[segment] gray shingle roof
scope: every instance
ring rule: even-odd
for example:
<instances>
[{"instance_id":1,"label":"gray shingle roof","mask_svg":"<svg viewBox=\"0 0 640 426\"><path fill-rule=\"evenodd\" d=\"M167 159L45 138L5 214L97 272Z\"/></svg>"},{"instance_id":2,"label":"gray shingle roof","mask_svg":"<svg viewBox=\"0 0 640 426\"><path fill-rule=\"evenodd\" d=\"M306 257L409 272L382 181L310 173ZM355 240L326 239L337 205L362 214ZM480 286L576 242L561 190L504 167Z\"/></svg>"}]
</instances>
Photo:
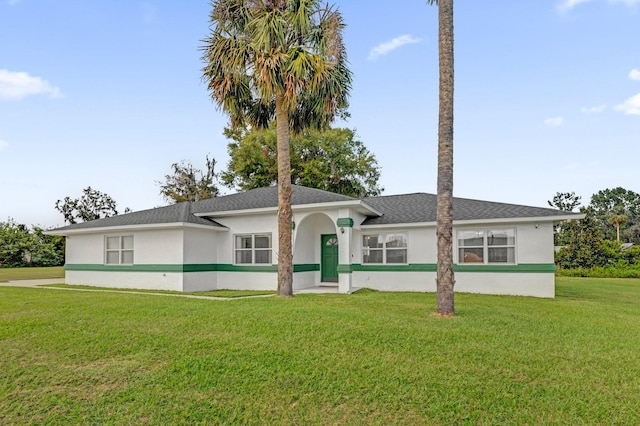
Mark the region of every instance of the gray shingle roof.
<instances>
[{"instance_id":1,"label":"gray shingle roof","mask_svg":"<svg viewBox=\"0 0 640 426\"><path fill-rule=\"evenodd\" d=\"M273 207L277 207L277 186L260 188L240 193L194 202L188 202L115 216L71 225L51 230L55 232L95 228L114 227L118 226L175 223L187 223L219 227L224 227L212 220L194 215L198 213L210 213L237 210L246 210ZM292 185L292 205L324 203L355 200L354 198L321 190Z\"/></svg>"},{"instance_id":2,"label":"gray shingle roof","mask_svg":"<svg viewBox=\"0 0 640 426\"><path fill-rule=\"evenodd\" d=\"M194 202L192 209L193 213L207 213L277 207L278 203L278 194L276 186L255 189L242 193L233 194L201 201ZM292 204L296 205L325 203L356 200L354 198L321 190L296 185L292 185Z\"/></svg>"},{"instance_id":3,"label":"gray shingle roof","mask_svg":"<svg viewBox=\"0 0 640 426\"><path fill-rule=\"evenodd\" d=\"M115 216L71 225L53 230L61 233L65 231L133 225L145 225L175 223L186 223L225 228L214 220L194 215L210 213L277 207L277 187L273 186L196 202L188 202ZM396 195L364 198L362 201L383 215L378 217L369 217L361 224L366 225L373 225L436 222L436 195L423 193ZM573 214L552 209L459 198L453 198L453 220L473 220L565 216ZM317 189L293 185L292 204L299 205L351 201L358 199Z\"/></svg>"},{"instance_id":4,"label":"gray shingle roof","mask_svg":"<svg viewBox=\"0 0 640 426\"><path fill-rule=\"evenodd\" d=\"M370 225L430 222L436 222L436 195L423 193L374 197L366 198L362 201L384 214L379 217L369 217L361 224ZM453 220L510 219L514 218L566 216L580 213L571 213L552 209L469 199L463 198L453 198Z\"/></svg>"},{"instance_id":5,"label":"gray shingle roof","mask_svg":"<svg viewBox=\"0 0 640 426\"><path fill-rule=\"evenodd\" d=\"M185 202L178 204L135 212L70 225L52 230L56 232L61 231L123 226L132 225L143 225L173 223L187 223L217 227L224 227L212 220L195 216L191 208L192 203Z\"/></svg>"}]
</instances>

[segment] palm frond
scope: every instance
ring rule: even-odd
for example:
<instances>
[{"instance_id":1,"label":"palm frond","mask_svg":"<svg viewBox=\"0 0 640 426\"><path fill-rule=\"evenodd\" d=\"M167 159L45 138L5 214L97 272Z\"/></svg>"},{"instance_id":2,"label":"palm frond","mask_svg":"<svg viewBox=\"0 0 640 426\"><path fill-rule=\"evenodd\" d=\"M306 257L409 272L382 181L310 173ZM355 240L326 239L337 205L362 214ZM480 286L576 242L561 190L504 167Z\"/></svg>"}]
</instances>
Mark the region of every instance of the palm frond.
<instances>
[{"instance_id":1,"label":"palm frond","mask_svg":"<svg viewBox=\"0 0 640 426\"><path fill-rule=\"evenodd\" d=\"M319 0L214 0L211 15L211 32L201 48L205 65L202 70L202 77L214 102L230 115L232 123L258 125L266 125L269 121L264 115L274 112L274 100L277 94L283 95L291 118L292 129L298 130L308 127L325 127L337 116L345 116L348 104L347 100L351 85L351 73L348 69L342 33L344 24L338 11L327 5L322 5Z\"/></svg>"}]
</instances>

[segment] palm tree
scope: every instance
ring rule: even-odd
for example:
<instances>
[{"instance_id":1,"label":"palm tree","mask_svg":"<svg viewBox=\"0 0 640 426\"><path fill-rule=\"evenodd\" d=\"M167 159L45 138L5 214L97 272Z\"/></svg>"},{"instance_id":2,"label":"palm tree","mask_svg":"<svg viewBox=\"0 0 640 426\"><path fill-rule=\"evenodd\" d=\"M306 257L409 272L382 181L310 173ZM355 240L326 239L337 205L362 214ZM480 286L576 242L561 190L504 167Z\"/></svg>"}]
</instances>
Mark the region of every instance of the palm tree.
<instances>
[{"instance_id":1,"label":"palm tree","mask_svg":"<svg viewBox=\"0 0 640 426\"><path fill-rule=\"evenodd\" d=\"M309 127L326 128L337 115L346 116L347 99L351 81L351 74L347 67L345 48L342 38L343 19L337 10L316 0L213 0L210 17L211 31L202 48L205 65L202 75L212 98L222 110L229 114L232 127L265 127L275 118L277 130L278 188L278 295L291 297L293 285L292 260L292 225L289 132Z\"/></svg>"},{"instance_id":2,"label":"palm tree","mask_svg":"<svg viewBox=\"0 0 640 426\"><path fill-rule=\"evenodd\" d=\"M454 294L453 247L452 240L453 236L452 215L453 187L453 160L454 66L454 51L453 0L428 0L429 5L436 3L438 7L439 37L438 49L439 53L439 104L437 206L437 312L442 315L454 315Z\"/></svg>"},{"instance_id":3,"label":"palm tree","mask_svg":"<svg viewBox=\"0 0 640 426\"><path fill-rule=\"evenodd\" d=\"M620 243L620 226L626 223L628 219L628 216L622 213L612 211L607 218L607 222L613 225L616 229L616 241Z\"/></svg>"}]
</instances>

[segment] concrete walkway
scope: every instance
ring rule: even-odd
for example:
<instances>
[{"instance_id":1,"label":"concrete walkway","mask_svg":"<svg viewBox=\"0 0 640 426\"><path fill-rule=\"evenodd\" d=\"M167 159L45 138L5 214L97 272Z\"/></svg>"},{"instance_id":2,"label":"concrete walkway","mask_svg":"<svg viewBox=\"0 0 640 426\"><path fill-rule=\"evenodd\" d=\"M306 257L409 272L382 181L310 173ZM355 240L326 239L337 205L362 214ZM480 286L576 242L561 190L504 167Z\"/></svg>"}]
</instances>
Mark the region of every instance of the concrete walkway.
<instances>
[{"instance_id":1,"label":"concrete walkway","mask_svg":"<svg viewBox=\"0 0 640 426\"><path fill-rule=\"evenodd\" d=\"M19 280L3 282L0 282L0 286L23 287L36 287L41 285L56 284L64 284L64 278L58 278L56 279L48 279L26 280Z\"/></svg>"},{"instance_id":2,"label":"concrete walkway","mask_svg":"<svg viewBox=\"0 0 640 426\"><path fill-rule=\"evenodd\" d=\"M114 289L105 289L73 288L67 287L41 287L50 284L64 284L64 279L39 279L37 280L18 280L14 281L0 282L0 287L25 287L37 288L45 290L56 290L69 291L92 292L114 293L158 296L171 297L179 297L196 299L226 301L244 299L272 297L277 296L273 294L249 296L231 297L201 296L194 294L161 293L145 292L132 290Z\"/></svg>"},{"instance_id":3,"label":"concrete walkway","mask_svg":"<svg viewBox=\"0 0 640 426\"><path fill-rule=\"evenodd\" d=\"M0 282L0 287L24 287L39 288L49 290L78 291L91 292L123 293L128 294L138 294L175 297L182 297L199 299L222 300L230 300L256 298L273 297L277 295L274 294L250 296L232 297L200 296L196 294L178 294L142 292L134 289L129 290L123 289L97 289L81 288L59 287L40 287L51 284L64 284L64 278L56 279L19 280L12 281ZM338 286L318 286L294 291L294 294L338 294ZM353 289L354 292L359 289Z\"/></svg>"}]
</instances>

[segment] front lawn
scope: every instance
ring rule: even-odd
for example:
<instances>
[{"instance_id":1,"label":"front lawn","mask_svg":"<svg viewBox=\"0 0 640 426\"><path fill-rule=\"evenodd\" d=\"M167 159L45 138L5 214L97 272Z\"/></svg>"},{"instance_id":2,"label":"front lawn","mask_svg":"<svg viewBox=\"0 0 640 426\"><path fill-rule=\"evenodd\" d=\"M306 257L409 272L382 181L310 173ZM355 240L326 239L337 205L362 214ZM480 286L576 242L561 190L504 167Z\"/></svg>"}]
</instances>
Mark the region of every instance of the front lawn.
<instances>
[{"instance_id":1,"label":"front lawn","mask_svg":"<svg viewBox=\"0 0 640 426\"><path fill-rule=\"evenodd\" d=\"M349 296L332 294L301 294L291 299L273 298L240 299L232 302L111 293L98 293L29 288L0 288L0 424L466 424L640 424L640 280L558 278L557 299L456 294L457 317L450 319L434 316L435 294L360 292Z\"/></svg>"},{"instance_id":2,"label":"front lawn","mask_svg":"<svg viewBox=\"0 0 640 426\"><path fill-rule=\"evenodd\" d=\"M278 291L264 290L217 290L194 292L183 292L171 290L152 290L125 288L103 287L83 285L53 284L49 284L42 287L49 287L67 289L75 289L89 291L126 292L129 293L152 293L156 294L183 295L191 295L205 297L231 298L246 297L264 296L271 295L276 295Z\"/></svg>"},{"instance_id":3,"label":"front lawn","mask_svg":"<svg viewBox=\"0 0 640 426\"><path fill-rule=\"evenodd\" d=\"M26 268L28 267L20 268L0 268L0 282L19 280L46 279L61 278L64 282L64 271L63 266L57 266L55 267L40 267Z\"/></svg>"}]
</instances>

